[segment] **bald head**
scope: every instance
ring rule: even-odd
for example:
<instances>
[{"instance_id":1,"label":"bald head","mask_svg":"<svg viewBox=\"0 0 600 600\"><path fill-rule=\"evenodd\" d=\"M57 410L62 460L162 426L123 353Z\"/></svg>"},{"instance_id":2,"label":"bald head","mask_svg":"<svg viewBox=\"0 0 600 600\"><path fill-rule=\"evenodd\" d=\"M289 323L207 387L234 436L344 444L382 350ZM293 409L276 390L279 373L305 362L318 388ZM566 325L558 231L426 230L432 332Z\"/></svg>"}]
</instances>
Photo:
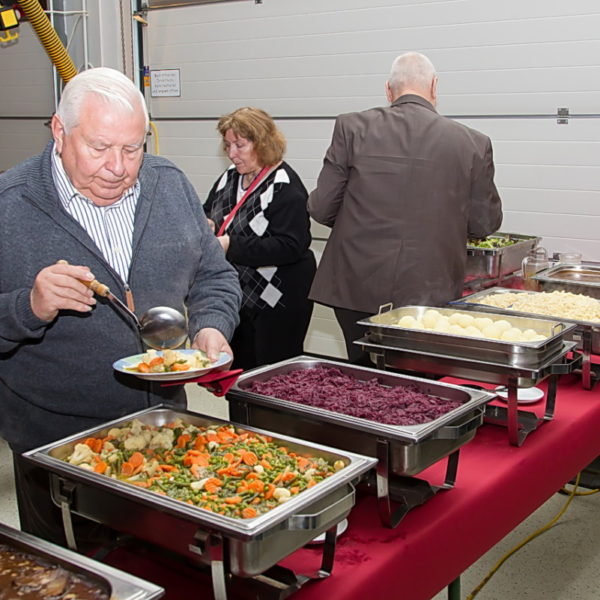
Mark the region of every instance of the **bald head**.
<instances>
[{"instance_id":1,"label":"bald head","mask_svg":"<svg viewBox=\"0 0 600 600\"><path fill-rule=\"evenodd\" d=\"M434 105L436 104L436 97L437 77L435 68L429 59L425 55L415 52L408 52L397 57L393 62L389 78L386 84L386 93L389 101L392 102L402 95L409 94L414 94L423 97Z\"/></svg>"}]
</instances>

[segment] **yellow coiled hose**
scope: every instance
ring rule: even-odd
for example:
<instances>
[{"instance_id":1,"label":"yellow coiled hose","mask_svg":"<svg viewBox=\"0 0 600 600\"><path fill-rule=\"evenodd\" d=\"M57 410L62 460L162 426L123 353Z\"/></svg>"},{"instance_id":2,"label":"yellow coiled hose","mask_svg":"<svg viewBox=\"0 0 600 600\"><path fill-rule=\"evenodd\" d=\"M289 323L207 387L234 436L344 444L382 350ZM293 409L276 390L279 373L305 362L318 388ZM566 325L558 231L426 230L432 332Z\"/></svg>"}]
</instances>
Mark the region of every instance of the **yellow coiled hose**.
<instances>
[{"instance_id":1,"label":"yellow coiled hose","mask_svg":"<svg viewBox=\"0 0 600 600\"><path fill-rule=\"evenodd\" d=\"M71 59L58 35L43 10L38 0L20 0L19 4L35 31L50 58L56 67L59 74L65 84L77 74L77 69Z\"/></svg>"}]
</instances>

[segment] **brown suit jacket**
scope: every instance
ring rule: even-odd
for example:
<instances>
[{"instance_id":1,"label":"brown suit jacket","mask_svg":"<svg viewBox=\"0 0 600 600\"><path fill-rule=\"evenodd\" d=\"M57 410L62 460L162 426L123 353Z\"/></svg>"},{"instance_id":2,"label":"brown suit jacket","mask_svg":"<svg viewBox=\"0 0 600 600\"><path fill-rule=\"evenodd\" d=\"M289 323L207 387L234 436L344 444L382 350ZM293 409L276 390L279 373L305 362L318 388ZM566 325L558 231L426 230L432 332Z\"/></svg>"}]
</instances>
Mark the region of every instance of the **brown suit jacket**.
<instances>
[{"instance_id":1,"label":"brown suit jacket","mask_svg":"<svg viewBox=\"0 0 600 600\"><path fill-rule=\"evenodd\" d=\"M420 96L404 95L389 106L339 116L336 121L331 144L326 154L316 189L309 195L309 212L316 221L332 228L311 289L310 298L325 305L376 314L381 305L391 301L395 307L409 304L440 305L462 294L468 236L485 236L497 230L502 222L501 202L494 183L494 168L491 143L488 137L438 114L430 103Z\"/></svg>"}]
</instances>

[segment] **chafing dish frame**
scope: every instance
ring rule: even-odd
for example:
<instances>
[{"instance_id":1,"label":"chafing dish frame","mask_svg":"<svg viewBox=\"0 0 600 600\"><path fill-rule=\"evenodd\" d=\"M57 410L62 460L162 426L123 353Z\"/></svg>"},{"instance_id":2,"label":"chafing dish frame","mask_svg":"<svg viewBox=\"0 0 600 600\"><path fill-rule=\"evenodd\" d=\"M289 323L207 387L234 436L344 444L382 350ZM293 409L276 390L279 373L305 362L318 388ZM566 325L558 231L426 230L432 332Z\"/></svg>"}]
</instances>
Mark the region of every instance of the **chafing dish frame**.
<instances>
[{"instance_id":1,"label":"chafing dish frame","mask_svg":"<svg viewBox=\"0 0 600 600\"><path fill-rule=\"evenodd\" d=\"M531 328L547 337L543 340L532 342L511 342L480 337L464 336L422 329L400 327L396 323L404 316L412 316L420 319L427 310L436 310L443 316L448 316L455 312L463 312L475 317L489 317L493 314L500 319L504 319L508 315L493 311L477 312L471 309L467 312L457 307L406 306L391 308L391 304L381 306L379 313L356 323L370 330L369 336L372 341L377 340L387 345L401 348L479 360L488 360L495 363L501 363L516 367L535 368L560 351L564 336L575 329L575 325L555 319L514 316L510 317L512 324L523 329Z\"/></svg>"},{"instance_id":2,"label":"chafing dish frame","mask_svg":"<svg viewBox=\"0 0 600 600\"><path fill-rule=\"evenodd\" d=\"M70 572L83 575L91 581L101 581L111 593L111 599L124 600L154 600L163 597L165 590L161 587L75 552L0 523L0 542L18 551L25 552L53 564L58 564Z\"/></svg>"},{"instance_id":3,"label":"chafing dish frame","mask_svg":"<svg viewBox=\"0 0 600 600\"><path fill-rule=\"evenodd\" d=\"M368 335L353 342L369 353L378 369L392 368L450 376L478 381L505 385L507 389L507 407L486 406L485 422L508 427L508 443L515 446L521 446L528 435L548 420L552 420L554 413L558 375L570 373L581 363L581 355L574 351L576 342L564 342L561 351L536 368L511 366L504 364L414 350L383 345L373 341ZM549 377L548 390L546 395L544 415L541 420L536 414L518 409L517 395L519 387L530 387ZM574 358L570 361L565 358L569 352L573 352Z\"/></svg>"},{"instance_id":4,"label":"chafing dish frame","mask_svg":"<svg viewBox=\"0 0 600 600\"><path fill-rule=\"evenodd\" d=\"M274 588L285 594L311 580L327 577L333 568L337 524L348 515L354 503L354 484L377 463L375 459L248 426L161 404L120 418L24 453L25 458L50 471L52 500L61 508L65 533L70 543L74 544L71 514L78 514L177 553L198 565L210 567L215 600L225 600L227 596L227 583L232 577L253 578L253 584L261 586L261 575L278 562L320 534L325 533L321 567L313 573L287 576L293 583L279 582ZM76 443L137 419L147 424L164 424L178 417L187 422L202 426L232 425L239 429L266 435L294 450L345 461L346 466L323 481L264 514L252 519L236 519L217 514L124 482L96 474L63 461ZM166 533L177 530L184 540ZM269 587L268 581L263 586Z\"/></svg>"},{"instance_id":5,"label":"chafing dish frame","mask_svg":"<svg viewBox=\"0 0 600 600\"><path fill-rule=\"evenodd\" d=\"M316 442L335 439L335 446L351 447L378 459L374 481L363 481L364 487L377 492L379 517L386 527L395 527L412 508L421 504L438 491L452 488L456 480L460 447L472 439L483 420L483 406L496 396L492 393L423 379L330 360L301 355L278 363L257 368L242 374L226 396L230 409L230 417L238 422L248 423L269 428L278 428L294 435L301 429L303 436ZM414 384L423 392L433 395L467 395L470 399L461 407L425 424L406 426L384 424L294 402L263 395L243 389L253 380L266 380L278 374L318 366L333 367L360 380L376 378L381 385ZM444 481L439 487L411 476L448 456Z\"/></svg>"},{"instance_id":6,"label":"chafing dish frame","mask_svg":"<svg viewBox=\"0 0 600 600\"><path fill-rule=\"evenodd\" d=\"M578 294L583 294L600 300L600 266L590 263L584 263L574 265L559 263L541 271L532 276L533 280L537 281L539 290L550 292L556 290L562 290ZM589 272L594 271L597 280L589 282L561 277L561 273L569 271L575 273Z\"/></svg>"},{"instance_id":7,"label":"chafing dish frame","mask_svg":"<svg viewBox=\"0 0 600 600\"><path fill-rule=\"evenodd\" d=\"M560 318L562 322L574 324L575 328L564 338L576 341L582 356L581 367L582 387L587 390L591 390L596 382L600 379L600 366L592 363L591 354L600 354L600 322L578 320L565 318ZM486 290L467 295L458 300L450 302L450 306L462 306L473 311L492 312L509 316L540 317L545 316L535 313L529 313L507 309L502 309L479 303L477 300L489 295L511 293L527 293L531 294L540 293L535 291L497 287L493 287Z\"/></svg>"}]
</instances>

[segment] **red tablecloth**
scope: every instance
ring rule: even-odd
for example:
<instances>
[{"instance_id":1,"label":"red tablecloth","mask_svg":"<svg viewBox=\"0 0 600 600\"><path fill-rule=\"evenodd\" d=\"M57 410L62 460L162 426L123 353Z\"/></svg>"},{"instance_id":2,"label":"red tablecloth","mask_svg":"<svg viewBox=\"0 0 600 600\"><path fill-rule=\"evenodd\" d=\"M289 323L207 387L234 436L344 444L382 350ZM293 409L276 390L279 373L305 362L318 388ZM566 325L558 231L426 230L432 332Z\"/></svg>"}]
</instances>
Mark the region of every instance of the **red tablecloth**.
<instances>
[{"instance_id":1,"label":"red tablecloth","mask_svg":"<svg viewBox=\"0 0 600 600\"><path fill-rule=\"evenodd\" d=\"M293 595L294 600L386 598L395 589L409 600L428 600L446 586L600 454L600 386L588 392L582 388L580 377L562 376L559 383L554 420L545 423L528 435L522 447L509 446L506 428L486 424L480 427L474 439L461 448L456 484L453 489L440 492L421 506L410 511L395 530L380 525L375 497L360 496L349 517L349 529L338 540L334 570L329 578L307 585ZM212 596L208 581L173 571L168 567L121 557L115 565L167 588L166 600ZM320 550L304 548L281 563L299 572L320 565ZM443 483L445 460L418 475L433 483ZM519 408L543 414L543 401Z\"/></svg>"}]
</instances>

